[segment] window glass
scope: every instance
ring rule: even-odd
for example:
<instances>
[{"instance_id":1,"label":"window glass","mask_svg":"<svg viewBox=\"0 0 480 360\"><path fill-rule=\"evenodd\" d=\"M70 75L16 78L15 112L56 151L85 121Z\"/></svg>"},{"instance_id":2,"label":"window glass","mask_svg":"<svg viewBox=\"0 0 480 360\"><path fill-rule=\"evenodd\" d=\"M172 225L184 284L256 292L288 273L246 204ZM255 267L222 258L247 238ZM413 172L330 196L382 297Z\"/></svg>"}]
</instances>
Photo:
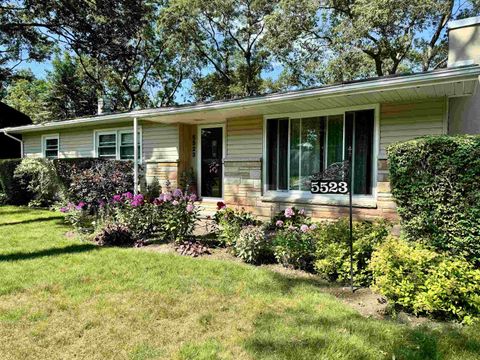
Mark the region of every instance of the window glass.
<instances>
[{"instance_id":1,"label":"window glass","mask_svg":"<svg viewBox=\"0 0 480 360\"><path fill-rule=\"evenodd\" d=\"M58 138L47 138L44 145L45 151L45 157L51 159L58 158Z\"/></svg>"},{"instance_id":2,"label":"window glass","mask_svg":"<svg viewBox=\"0 0 480 360\"><path fill-rule=\"evenodd\" d=\"M133 133L121 133L120 136L120 159L125 160L133 160L134 158L134 138ZM140 144L138 144L138 155L139 159L141 157L140 150ZM140 143L140 137L138 134L138 140Z\"/></svg>"},{"instance_id":3,"label":"window glass","mask_svg":"<svg viewBox=\"0 0 480 360\"><path fill-rule=\"evenodd\" d=\"M267 165L266 173L268 190L296 190L309 191L311 176L323 171L327 167L334 163L341 162L346 158L348 147L352 146L353 158L353 186L354 194L372 194L374 115L374 110L362 110L333 116L290 119L267 119L266 139L267 153Z\"/></svg>"},{"instance_id":4,"label":"window glass","mask_svg":"<svg viewBox=\"0 0 480 360\"><path fill-rule=\"evenodd\" d=\"M343 115L336 115L334 116L329 116L328 119L327 142L327 167L334 163L343 161Z\"/></svg>"},{"instance_id":5,"label":"window glass","mask_svg":"<svg viewBox=\"0 0 480 360\"><path fill-rule=\"evenodd\" d=\"M114 133L110 134L100 134L98 137L98 157L110 159L116 159L116 135L117 134Z\"/></svg>"}]
</instances>

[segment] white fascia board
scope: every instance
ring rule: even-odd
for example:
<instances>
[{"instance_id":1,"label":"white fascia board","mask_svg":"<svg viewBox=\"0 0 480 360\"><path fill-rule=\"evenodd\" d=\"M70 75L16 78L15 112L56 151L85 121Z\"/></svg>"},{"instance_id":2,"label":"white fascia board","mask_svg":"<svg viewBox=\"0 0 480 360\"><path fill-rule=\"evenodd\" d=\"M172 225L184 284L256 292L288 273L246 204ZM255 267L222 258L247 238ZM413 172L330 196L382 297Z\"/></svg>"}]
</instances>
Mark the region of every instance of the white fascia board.
<instances>
[{"instance_id":1,"label":"white fascia board","mask_svg":"<svg viewBox=\"0 0 480 360\"><path fill-rule=\"evenodd\" d=\"M314 97L324 98L328 97L386 91L439 84L478 79L480 75L480 65L468 66L470 67L452 68L444 70L387 78L382 78L357 82L322 87L313 89L301 90L243 99L226 101L219 101L203 104L187 105L180 107L158 108L132 111L127 113L107 115L56 122L52 122L39 125L29 125L4 129L8 132L17 133L34 132L48 130L52 130L86 124L112 123L120 121L131 120L135 117L139 119L168 116L173 116L179 114L186 114L204 111L225 110L244 108L299 99L306 99Z\"/></svg>"}]
</instances>

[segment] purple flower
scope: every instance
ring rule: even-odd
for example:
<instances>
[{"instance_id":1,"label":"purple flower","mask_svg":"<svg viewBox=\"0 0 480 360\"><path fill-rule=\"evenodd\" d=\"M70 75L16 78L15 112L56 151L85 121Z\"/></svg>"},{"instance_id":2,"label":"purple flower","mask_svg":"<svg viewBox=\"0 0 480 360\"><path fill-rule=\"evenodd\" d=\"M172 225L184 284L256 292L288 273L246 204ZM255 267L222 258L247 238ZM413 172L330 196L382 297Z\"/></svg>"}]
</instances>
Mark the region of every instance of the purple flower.
<instances>
[{"instance_id":1,"label":"purple flower","mask_svg":"<svg viewBox=\"0 0 480 360\"><path fill-rule=\"evenodd\" d=\"M153 202L154 205L158 206L162 204L163 202L163 197L161 194L159 197L154 199Z\"/></svg>"},{"instance_id":2,"label":"purple flower","mask_svg":"<svg viewBox=\"0 0 480 360\"><path fill-rule=\"evenodd\" d=\"M98 203L100 208L103 208L105 205L105 201L101 200L99 200Z\"/></svg>"},{"instance_id":3,"label":"purple flower","mask_svg":"<svg viewBox=\"0 0 480 360\"><path fill-rule=\"evenodd\" d=\"M116 194L118 195L114 195L112 199L114 203L118 203L122 201L122 195L120 195Z\"/></svg>"},{"instance_id":4,"label":"purple flower","mask_svg":"<svg viewBox=\"0 0 480 360\"><path fill-rule=\"evenodd\" d=\"M305 224L303 224L302 226L301 224L300 230L304 233L308 232L309 230L309 226Z\"/></svg>"},{"instance_id":5,"label":"purple flower","mask_svg":"<svg viewBox=\"0 0 480 360\"><path fill-rule=\"evenodd\" d=\"M305 215L305 209L303 208L299 210L298 213L300 215Z\"/></svg>"},{"instance_id":6,"label":"purple flower","mask_svg":"<svg viewBox=\"0 0 480 360\"><path fill-rule=\"evenodd\" d=\"M189 203L186 207L186 211L189 213L191 213L194 209L194 205Z\"/></svg>"},{"instance_id":7,"label":"purple flower","mask_svg":"<svg viewBox=\"0 0 480 360\"><path fill-rule=\"evenodd\" d=\"M129 200L133 199L133 194L130 192L125 192L127 193L123 193L122 195L125 199L129 199Z\"/></svg>"},{"instance_id":8,"label":"purple flower","mask_svg":"<svg viewBox=\"0 0 480 360\"><path fill-rule=\"evenodd\" d=\"M294 212L292 208L286 208L284 214L286 218L292 218L290 217L294 216Z\"/></svg>"},{"instance_id":9,"label":"purple flower","mask_svg":"<svg viewBox=\"0 0 480 360\"><path fill-rule=\"evenodd\" d=\"M175 200L171 202L173 203L172 204L175 206L176 206L180 203L176 200Z\"/></svg>"},{"instance_id":10,"label":"purple flower","mask_svg":"<svg viewBox=\"0 0 480 360\"><path fill-rule=\"evenodd\" d=\"M195 194L191 194L189 197L189 201L194 202L197 200L197 195Z\"/></svg>"},{"instance_id":11,"label":"purple flower","mask_svg":"<svg viewBox=\"0 0 480 360\"><path fill-rule=\"evenodd\" d=\"M310 230L314 230L317 229L317 225L315 224L311 224L310 226Z\"/></svg>"},{"instance_id":12,"label":"purple flower","mask_svg":"<svg viewBox=\"0 0 480 360\"><path fill-rule=\"evenodd\" d=\"M60 212L65 213L69 212L69 208L67 207L61 207L60 210Z\"/></svg>"},{"instance_id":13,"label":"purple flower","mask_svg":"<svg viewBox=\"0 0 480 360\"><path fill-rule=\"evenodd\" d=\"M172 194L170 193L165 193L163 197L165 199L163 200L167 202L172 200Z\"/></svg>"},{"instance_id":14,"label":"purple flower","mask_svg":"<svg viewBox=\"0 0 480 360\"><path fill-rule=\"evenodd\" d=\"M83 208L86 204L85 202L81 201L75 206L76 210L82 210Z\"/></svg>"},{"instance_id":15,"label":"purple flower","mask_svg":"<svg viewBox=\"0 0 480 360\"><path fill-rule=\"evenodd\" d=\"M284 222L281 220L277 220L276 222L276 226L278 227L282 227L284 226Z\"/></svg>"},{"instance_id":16,"label":"purple flower","mask_svg":"<svg viewBox=\"0 0 480 360\"><path fill-rule=\"evenodd\" d=\"M133 199L130 204L131 204L132 207L142 206L144 203L144 196L142 194L138 194L133 197Z\"/></svg>"},{"instance_id":17,"label":"purple flower","mask_svg":"<svg viewBox=\"0 0 480 360\"><path fill-rule=\"evenodd\" d=\"M182 190L177 188L177 189L174 190L173 195L174 197L178 198L182 196L183 195Z\"/></svg>"}]
</instances>

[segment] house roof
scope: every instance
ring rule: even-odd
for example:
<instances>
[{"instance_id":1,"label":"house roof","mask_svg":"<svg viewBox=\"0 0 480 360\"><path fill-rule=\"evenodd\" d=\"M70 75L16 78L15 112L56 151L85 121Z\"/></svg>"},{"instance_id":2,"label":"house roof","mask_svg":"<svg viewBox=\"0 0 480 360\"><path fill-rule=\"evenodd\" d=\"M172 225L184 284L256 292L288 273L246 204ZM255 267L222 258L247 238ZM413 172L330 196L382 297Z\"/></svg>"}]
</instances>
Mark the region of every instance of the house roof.
<instances>
[{"instance_id":1,"label":"house roof","mask_svg":"<svg viewBox=\"0 0 480 360\"><path fill-rule=\"evenodd\" d=\"M0 102L0 129L3 128L8 127L25 125L32 124L32 120L25 114L17 110L2 102Z\"/></svg>"},{"instance_id":2,"label":"house roof","mask_svg":"<svg viewBox=\"0 0 480 360\"><path fill-rule=\"evenodd\" d=\"M221 120L230 117L257 115L268 115L334 108L395 101L417 101L421 99L437 97L446 97L469 96L475 93L480 73L480 65L471 65L460 67L436 70L411 74L391 75L347 82L324 86L292 91L282 92L236 99L188 104L169 107L138 110L127 112L87 117L63 121L54 121L46 123L4 129L8 132L17 133L34 132L89 125L108 124L130 120L134 118L142 119L164 123L198 123Z\"/></svg>"}]
</instances>

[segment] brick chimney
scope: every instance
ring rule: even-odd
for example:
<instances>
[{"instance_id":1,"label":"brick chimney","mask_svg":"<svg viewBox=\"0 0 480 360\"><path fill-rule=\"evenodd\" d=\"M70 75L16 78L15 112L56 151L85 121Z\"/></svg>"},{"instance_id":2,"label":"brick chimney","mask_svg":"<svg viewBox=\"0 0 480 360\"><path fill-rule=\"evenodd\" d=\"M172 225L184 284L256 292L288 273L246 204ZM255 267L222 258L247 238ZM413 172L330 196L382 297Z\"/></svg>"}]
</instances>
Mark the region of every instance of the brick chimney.
<instances>
[{"instance_id":1,"label":"brick chimney","mask_svg":"<svg viewBox=\"0 0 480 360\"><path fill-rule=\"evenodd\" d=\"M448 56L448 67L455 67L476 64L480 64L480 17L472 17L448 22L448 39L449 43Z\"/></svg>"}]
</instances>

